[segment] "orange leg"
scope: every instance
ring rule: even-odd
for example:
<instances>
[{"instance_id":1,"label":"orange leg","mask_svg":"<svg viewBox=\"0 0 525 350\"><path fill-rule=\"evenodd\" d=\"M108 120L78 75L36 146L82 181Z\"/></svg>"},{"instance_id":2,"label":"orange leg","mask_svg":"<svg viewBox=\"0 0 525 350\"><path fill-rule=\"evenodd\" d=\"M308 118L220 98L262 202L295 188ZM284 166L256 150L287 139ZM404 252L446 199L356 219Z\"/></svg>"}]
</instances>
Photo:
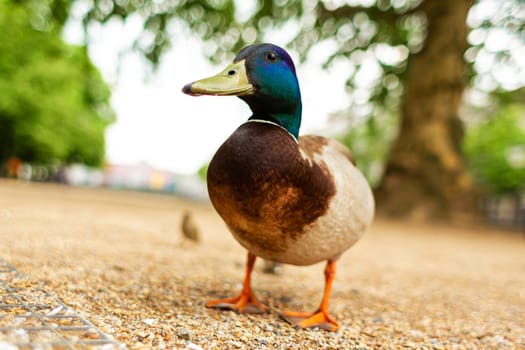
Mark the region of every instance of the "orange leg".
<instances>
[{"instance_id":1,"label":"orange leg","mask_svg":"<svg viewBox=\"0 0 525 350\"><path fill-rule=\"evenodd\" d=\"M329 298L333 281L335 276L335 261L328 261L324 271L325 277L325 288L321 304L318 310L314 312L303 312L285 311L281 313L281 317L296 327L300 329L316 327L330 331L337 331L339 327L338 323L330 317L328 310Z\"/></svg>"},{"instance_id":2,"label":"orange leg","mask_svg":"<svg viewBox=\"0 0 525 350\"><path fill-rule=\"evenodd\" d=\"M223 310L231 310L240 313L248 314L249 313L264 313L268 311L268 307L260 303L255 297L251 289L251 273L253 269L256 258L256 256L250 253L248 253L245 278L243 283L243 287L240 295L231 298L212 300L206 303L206 307L211 308L217 308Z\"/></svg>"}]
</instances>

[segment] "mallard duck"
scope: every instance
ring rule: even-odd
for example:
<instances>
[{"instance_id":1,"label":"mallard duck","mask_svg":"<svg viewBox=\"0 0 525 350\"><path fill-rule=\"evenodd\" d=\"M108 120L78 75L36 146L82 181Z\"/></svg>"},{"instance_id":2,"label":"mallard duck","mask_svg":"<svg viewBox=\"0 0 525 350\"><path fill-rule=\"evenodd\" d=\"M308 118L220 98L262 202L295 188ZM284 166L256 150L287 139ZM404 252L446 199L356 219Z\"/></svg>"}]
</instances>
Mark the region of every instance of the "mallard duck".
<instances>
[{"instance_id":1,"label":"mallard duck","mask_svg":"<svg viewBox=\"0 0 525 350\"><path fill-rule=\"evenodd\" d=\"M245 47L225 69L217 75L187 84L181 91L190 95L238 96L248 104L253 114L219 148L210 162L207 175L208 192L213 206L224 221L234 237L249 252L241 295L232 298L208 301L206 307L233 310L239 313L261 313L269 311L268 307L257 300L251 288L251 274L257 257L287 264L308 265L326 261L324 294L319 308L314 312L283 311L280 316L298 328L317 327L335 332L340 326L329 314L329 297L335 274L336 262L340 255L357 242L373 220L374 202L371 190L366 180L354 164L350 153L343 145L331 139L311 135L299 137L302 107L300 91L294 64L289 54L282 48L272 44L259 44Z\"/></svg>"}]
</instances>

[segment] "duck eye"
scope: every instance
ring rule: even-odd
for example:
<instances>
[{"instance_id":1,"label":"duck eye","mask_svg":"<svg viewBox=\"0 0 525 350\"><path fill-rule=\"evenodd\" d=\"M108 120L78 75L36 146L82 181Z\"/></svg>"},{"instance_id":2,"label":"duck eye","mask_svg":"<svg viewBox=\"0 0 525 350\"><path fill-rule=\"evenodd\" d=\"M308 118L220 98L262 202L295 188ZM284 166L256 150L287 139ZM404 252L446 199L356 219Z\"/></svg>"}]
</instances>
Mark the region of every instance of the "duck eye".
<instances>
[{"instance_id":1,"label":"duck eye","mask_svg":"<svg viewBox=\"0 0 525 350\"><path fill-rule=\"evenodd\" d=\"M236 70L232 69L233 70L230 70L226 73L230 76L232 76L236 74Z\"/></svg>"},{"instance_id":2,"label":"duck eye","mask_svg":"<svg viewBox=\"0 0 525 350\"><path fill-rule=\"evenodd\" d=\"M271 62L275 62L277 60L277 56L275 52L269 52L266 56L267 60Z\"/></svg>"}]
</instances>

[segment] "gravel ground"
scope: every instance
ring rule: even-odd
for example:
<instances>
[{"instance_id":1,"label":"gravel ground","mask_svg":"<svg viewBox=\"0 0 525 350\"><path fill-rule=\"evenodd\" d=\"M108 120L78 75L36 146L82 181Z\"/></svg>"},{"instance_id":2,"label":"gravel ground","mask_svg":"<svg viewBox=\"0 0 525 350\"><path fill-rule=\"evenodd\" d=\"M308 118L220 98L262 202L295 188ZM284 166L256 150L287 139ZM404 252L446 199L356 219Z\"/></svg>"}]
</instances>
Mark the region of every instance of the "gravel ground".
<instances>
[{"instance_id":1,"label":"gravel ground","mask_svg":"<svg viewBox=\"0 0 525 350\"><path fill-rule=\"evenodd\" d=\"M0 180L0 256L101 329L129 348L248 349L525 349L525 240L522 234L480 228L398 223L378 219L364 238L340 259L331 299L331 313L342 325L337 334L318 330L296 331L277 316L278 309L313 310L319 305L323 287L323 264L307 267L284 266L279 275L262 274L262 263L257 264L253 279L253 287L260 300L271 306L273 311L266 315L249 316L206 309L203 305L207 299L233 295L240 290L244 269L245 251L235 242L210 206L163 195L74 188ZM200 230L201 243L185 240L180 230L183 213L189 209Z\"/></svg>"}]
</instances>

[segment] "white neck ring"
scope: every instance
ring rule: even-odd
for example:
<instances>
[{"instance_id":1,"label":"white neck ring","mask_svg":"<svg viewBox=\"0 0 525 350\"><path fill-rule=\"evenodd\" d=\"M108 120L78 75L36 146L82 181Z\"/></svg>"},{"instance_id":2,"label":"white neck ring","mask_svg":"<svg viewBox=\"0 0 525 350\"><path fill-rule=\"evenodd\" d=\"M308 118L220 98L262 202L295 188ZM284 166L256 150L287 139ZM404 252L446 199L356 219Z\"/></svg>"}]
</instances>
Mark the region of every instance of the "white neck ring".
<instances>
[{"instance_id":1,"label":"white neck ring","mask_svg":"<svg viewBox=\"0 0 525 350\"><path fill-rule=\"evenodd\" d=\"M249 123L247 122L261 123L268 124L276 126L287 132L298 145L298 141L297 138L284 127L272 121L261 119L251 119L246 122Z\"/></svg>"}]
</instances>

